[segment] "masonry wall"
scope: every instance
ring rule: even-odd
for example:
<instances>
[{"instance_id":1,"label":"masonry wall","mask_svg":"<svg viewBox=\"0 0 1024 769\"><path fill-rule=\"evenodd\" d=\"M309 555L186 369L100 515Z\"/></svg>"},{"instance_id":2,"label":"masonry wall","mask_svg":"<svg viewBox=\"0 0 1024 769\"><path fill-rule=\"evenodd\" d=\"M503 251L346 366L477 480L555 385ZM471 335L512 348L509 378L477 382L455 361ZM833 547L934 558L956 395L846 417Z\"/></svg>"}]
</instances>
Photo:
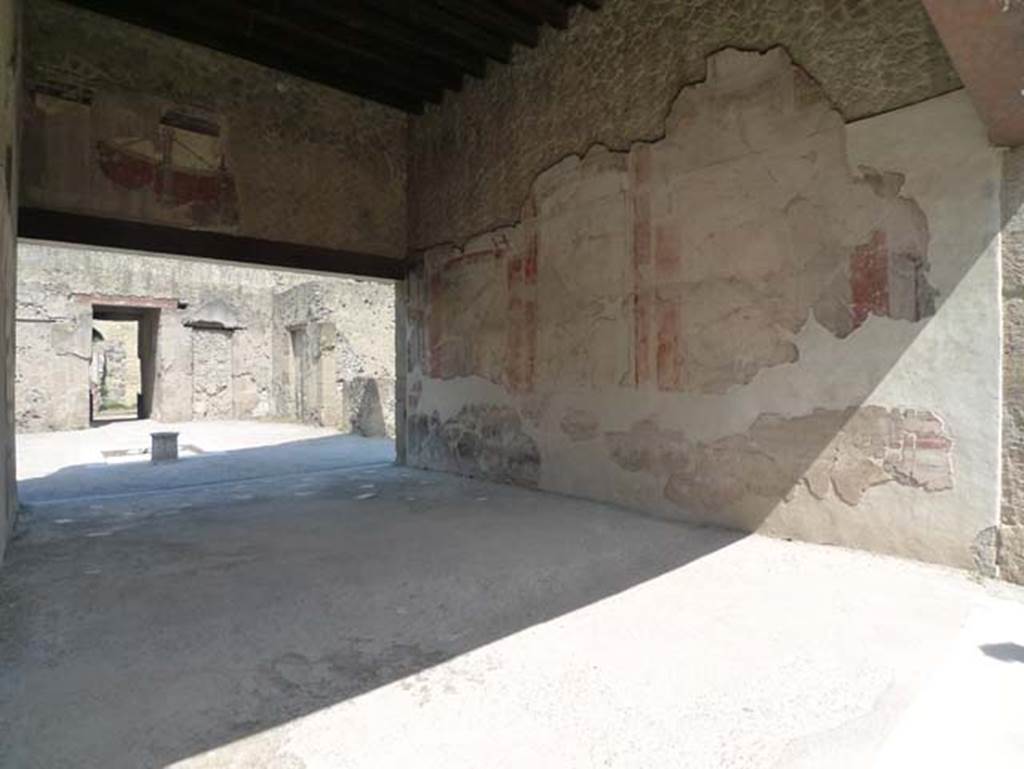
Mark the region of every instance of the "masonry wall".
<instances>
[{"instance_id":1,"label":"masonry wall","mask_svg":"<svg viewBox=\"0 0 1024 769\"><path fill-rule=\"evenodd\" d=\"M567 31L546 30L536 50L516 48L510 66L491 68L485 81L468 80L460 93L447 95L442 105L427 105L425 114L412 120L409 166L410 245L420 248L451 242L461 246L468 237L518 221L520 208L538 174L570 154L582 154L598 143L623 152L635 142L656 140L664 134L667 111L681 88L704 79L706 57L728 45L756 51L782 45L799 65L822 85L825 96L847 121L878 114L959 88L959 80L919 0L606 0L598 13L577 7Z\"/></svg>"},{"instance_id":2,"label":"masonry wall","mask_svg":"<svg viewBox=\"0 0 1024 769\"><path fill-rule=\"evenodd\" d=\"M399 258L404 257L406 210L407 117L401 112L253 64L49 0L28 0L26 8L26 63L24 121L23 205L353 250Z\"/></svg>"},{"instance_id":3,"label":"masonry wall","mask_svg":"<svg viewBox=\"0 0 1024 769\"><path fill-rule=\"evenodd\" d=\"M275 413L305 415L305 420L340 425L344 429L370 436L395 436L395 373L393 293L381 304L374 293L354 293L346 283L326 281L304 283L274 295L273 352L282 375L275 378ZM302 385L302 404L296 403L297 383ZM290 356L293 365L285 364Z\"/></svg>"},{"instance_id":4,"label":"masonry wall","mask_svg":"<svg viewBox=\"0 0 1024 769\"><path fill-rule=\"evenodd\" d=\"M394 392L394 285L384 282L242 267L194 260L112 252L23 242L19 249L16 411L19 431L75 429L89 426L88 394L94 305L144 308L156 324L154 418L173 423L193 419L304 418L277 395L287 384L292 364L287 350L281 355L275 345L284 331L274 298L296 290L320 298L320 304L311 303L309 312L331 325L334 335L329 344L342 362L328 383L337 404L328 417L308 420L345 430L370 431L370 427L347 418L342 399L352 380L360 377L377 382L380 392ZM385 398L377 408L387 413L393 436L393 402Z\"/></svg>"},{"instance_id":5,"label":"masonry wall","mask_svg":"<svg viewBox=\"0 0 1024 769\"><path fill-rule=\"evenodd\" d=\"M95 320L93 324L94 331L99 333L102 338L98 340L94 334L92 349L93 366L99 369L93 372L99 396L98 402L94 402L94 412L100 408L131 409L136 408L138 395L142 392L142 381L139 351L139 322Z\"/></svg>"},{"instance_id":6,"label":"masonry wall","mask_svg":"<svg viewBox=\"0 0 1024 769\"><path fill-rule=\"evenodd\" d=\"M15 476L14 382L15 346L14 298L16 277L16 218L18 194L18 155L17 107L20 88L20 3L15 0L0 0L0 562L2 562L6 545L16 517L17 499Z\"/></svg>"},{"instance_id":7,"label":"masonry wall","mask_svg":"<svg viewBox=\"0 0 1024 769\"><path fill-rule=\"evenodd\" d=\"M496 134L451 135L449 121L489 126L488 95L470 91L413 127L412 230L417 243L451 242L425 250L420 267L407 283L407 455L409 463L611 501L673 517L902 555L994 573L999 502L1000 315L999 310L1000 158L964 93L957 91L874 117L849 121L956 85L934 40L901 16L869 10L898 4L858 4L870 25L890 22L906 32L900 53L884 47L881 56L919 58L887 90L875 69L865 85L823 61L820 69L797 67L782 47L759 53L727 49L708 58L705 82L685 87L674 99L662 84L690 76L649 63L614 74L643 93L643 115L668 115L659 126L625 119L634 103L619 89L596 127L621 132L612 147L586 146L593 134L578 133L563 146L587 151L542 168L553 147L528 148L543 124L560 125L562 89L538 105L510 98L495 108L505 125L523 125L503 147L505 160L487 152ZM511 94L538 94L552 60L543 49L522 64ZM647 27L635 5L611 1L607 23L628 20L616 39L630 41ZM574 89L602 103L603 80L573 71ZM481 169L476 187L459 177L463 154ZM819 28L821 49L833 52L830 21ZM499 220L513 224L462 239ZM653 78L658 87L629 79L632 72ZM774 37L808 40L773 26ZM579 24L581 40L597 21ZM601 63L592 48L579 54Z\"/></svg>"},{"instance_id":8,"label":"masonry wall","mask_svg":"<svg viewBox=\"0 0 1024 769\"><path fill-rule=\"evenodd\" d=\"M1024 584L1024 148L1018 148L1007 153L1004 159L1004 175L1002 189L1002 267L1003 289L1002 296L1004 352L1003 381L1002 484L1001 524L999 534L999 564L1002 576Z\"/></svg>"}]
</instances>

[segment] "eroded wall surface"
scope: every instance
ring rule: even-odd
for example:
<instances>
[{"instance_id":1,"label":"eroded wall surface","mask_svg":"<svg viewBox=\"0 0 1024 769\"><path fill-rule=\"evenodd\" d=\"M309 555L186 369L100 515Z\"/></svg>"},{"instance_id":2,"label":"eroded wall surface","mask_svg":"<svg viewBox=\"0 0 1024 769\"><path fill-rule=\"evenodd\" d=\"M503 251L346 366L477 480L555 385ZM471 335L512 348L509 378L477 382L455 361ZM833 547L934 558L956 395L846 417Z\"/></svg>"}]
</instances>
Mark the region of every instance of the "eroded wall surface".
<instances>
[{"instance_id":1,"label":"eroded wall surface","mask_svg":"<svg viewBox=\"0 0 1024 769\"><path fill-rule=\"evenodd\" d=\"M7 541L14 524L17 508L15 473L14 385L15 345L16 221L18 194L17 162L19 153L17 113L20 75L20 3L16 0L0 0L0 561L2 561Z\"/></svg>"},{"instance_id":2,"label":"eroded wall surface","mask_svg":"<svg viewBox=\"0 0 1024 769\"><path fill-rule=\"evenodd\" d=\"M849 125L816 81L777 47L763 54L727 49L708 58L706 81L679 92L658 139L617 151L600 145L556 164L535 178L512 226L491 230L464 245L429 248L407 286L407 458L412 465L454 471L627 504L660 514L885 552L994 572L998 513L999 367L998 251L1000 159L962 91ZM448 177L415 193L445 199Z\"/></svg>"},{"instance_id":3,"label":"eroded wall surface","mask_svg":"<svg viewBox=\"0 0 1024 769\"><path fill-rule=\"evenodd\" d=\"M1024 147L1007 152L1005 157L1002 196L1003 229L1002 234L1002 267L1003 289L1002 297L1004 354L1003 363L1002 494L1002 515L999 533L999 563L1001 574L1008 579L1024 584Z\"/></svg>"},{"instance_id":4,"label":"eroded wall surface","mask_svg":"<svg viewBox=\"0 0 1024 769\"><path fill-rule=\"evenodd\" d=\"M98 399L94 399L94 411L101 408L134 409L142 389L142 380L139 350L139 331L137 322L95 320L92 327L100 336L93 335L93 382L98 391Z\"/></svg>"},{"instance_id":5,"label":"eroded wall surface","mask_svg":"<svg viewBox=\"0 0 1024 769\"><path fill-rule=\"evenodd\" d=\"M369 436L396 436L395 408L396 359L393 345L389 347L386 341L395 339L394 293L389 294L388 302L379 302L375 293L355 294L348 285L327 282L309 282L274 295L274 354L282 375L275 379L274 397L277 414L300 414L303 420L320 424L338 424L345 430ZM289 355L293 363L286 366Z\"/></svg>"},{"instance_id":6,"label":"eroded wall surface","mask_svg":"<svg viewBox=\"0 0 1024 769\"><path fill-rule=\"evenodd\" d=\"M26 10L25 145L22 173L24 205L353 250L400 258L405 256L405 221L407 117L398 111L262 67L49 0L29 0Z\"/></svg>"},{"instance_id":7,"label":"eroded wall surface","mask_svg":"<svg viewBox=\"0 0 1024 769\"><path fill-rule=\"evenodd\" d=\"M92 358L93 306L120 306L145 310L157 327L151 334L144 319L142 339L156 338L153 417L168 422L197 419L300 418L280 394L287 384L294 361L276 345L287 330L276 298L296 294L309 300L302 309L326 320L337 329L329 344L338 348L343 365L340 376L330 379L331 390L342 391L347 378L358 376L381 381L380 389L394 391L394 287L391 283L243 267L177 258L110 252L22 242L19 250L16 408L18 430L31 431L85 428L89 423L89 369ZM339 409L317 423L351 430ZM384 399L382 407L393 414L393 404Z\"/></svg>"},{"instance_id":8,"label":"eroded wall surface","mask_svg":"<svg viewBox=\"0 0 1024 769\"><path fill-rule=\"evenodd\" d=\"M655 140L663 135L666 110L682 87L704 79L706 56L728 46L757 51L780 45L823 86L825 94L846 120L864 118L933 97L959 87L957 76L919 0L607 0L596 13L577 7L567 31L547 31L536 49L516 49L511 66L491 69L484 81L468 80L460 93L447 95L442 105L428 106L425 114L411 122L410 185L410 244L418 249L446 242L463 244L468 237L517 220L520 207L538 173L570 154L582 154L595 142L622 151L638 140Z\"/></svg>"}]
</instances>

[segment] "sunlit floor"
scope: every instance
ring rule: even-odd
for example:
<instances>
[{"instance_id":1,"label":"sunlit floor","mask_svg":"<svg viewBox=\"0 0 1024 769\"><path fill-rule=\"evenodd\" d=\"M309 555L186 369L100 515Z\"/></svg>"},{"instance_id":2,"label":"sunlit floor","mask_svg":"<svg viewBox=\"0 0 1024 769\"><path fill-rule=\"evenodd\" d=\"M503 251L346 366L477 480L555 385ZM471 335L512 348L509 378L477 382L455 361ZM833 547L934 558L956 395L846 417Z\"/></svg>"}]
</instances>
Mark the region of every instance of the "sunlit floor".
<instances>
[{"instance_id":1,"label":"sunlit floor","mask_svg":"<svg viewBox=\"0 0 1024 769\"><path fill-rule=\"evenodd\" d=\"M145 420L111 423L85 430L22 434L17 437L17 458L20 499L26 502L151 491L323 470L332 470L356 464L393 463L394 441L339 434L335 429L293 423L253 421L202 421L182 423L161 423ZM148 463L151 434L156 431L178 431L183 462L153 466ZM113 471L105 465L131 465ZM200 454L204 461L187 461Z\"/></svg>"},{"instance_id":2,"label":"sunlit floor","mask_svg":"<svg viewBox=\"0 0 1024 769\"><path fill-rule=\"evenodd\" d=\"M160 466L96 462L33 479L32 502L0 576L0 767L330 767L865 767L1024 766L1024 593L1006 586L975 582L965 574L868 554L684 526L595 503L390 466L387 442L293 435L294 442L190 457L177 464L174 488L158 490Z\"/></svg>"}]
</instances>

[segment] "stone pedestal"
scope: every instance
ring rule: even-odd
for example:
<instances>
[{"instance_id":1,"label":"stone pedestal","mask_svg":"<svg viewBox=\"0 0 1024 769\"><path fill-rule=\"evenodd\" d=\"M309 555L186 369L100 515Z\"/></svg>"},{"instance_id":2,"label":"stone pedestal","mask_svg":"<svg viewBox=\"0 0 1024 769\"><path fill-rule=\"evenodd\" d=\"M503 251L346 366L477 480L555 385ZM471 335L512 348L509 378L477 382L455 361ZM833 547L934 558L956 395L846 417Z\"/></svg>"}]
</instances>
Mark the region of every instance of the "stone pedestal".
<instances>
[{"instance_id":1,"label":"stone pedestal","mask_svg":"<svg viewBox=\"0 0 1024 769\"><path fill-rule=\"evenodd\" d=\"M155 432L150 434L152 439L151 456L151 462L169 461L178 459L178 432Z\"/></svg>"}]
</instances>

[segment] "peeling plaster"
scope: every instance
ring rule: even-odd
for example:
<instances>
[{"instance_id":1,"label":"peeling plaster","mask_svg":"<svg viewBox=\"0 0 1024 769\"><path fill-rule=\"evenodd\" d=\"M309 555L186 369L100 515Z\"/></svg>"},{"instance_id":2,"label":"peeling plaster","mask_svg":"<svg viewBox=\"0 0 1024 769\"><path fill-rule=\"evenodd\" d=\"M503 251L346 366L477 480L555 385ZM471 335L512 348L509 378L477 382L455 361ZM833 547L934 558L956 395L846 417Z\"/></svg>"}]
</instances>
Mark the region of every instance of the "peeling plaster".
<instances>
[{"instance_id":1,"label":"peeling plaster","mask_svg":"<svg viewBox=\"0 0 1024 769\"><path fill-rule=\"evenodd\" d=\"M574 408L570 408L565 412L560 424L562 430L574 441L582 441L593 440L599 436L600 421L596 415L589 411Z\"/></svg>"},{"instance_id":2,"label":"peeling plaster","mask_svg":"<svg viewBox=\"0 0 1024 769\"><path fill-rule=\"evenodd\" d=\"M817 500L833 494L848 506L855 507L870 488L892 482L933 492L953 489L952 441L940 417L928 412L868 406L837 411L819 409L806 416L791 418L770 414L760 416L746 433L726 437L709 444L689 442L682 432L661 430L650 420L640 422L627 432L608 432L605 437L611 459L626 471L651 473L665 482L665 496L682 508L702 514L741 505L746 497L758 497L776 503L793 498L796 486L802 483Z\"/></svg>"},{"instance_id":3,"label":"peeling plaster","mask_svg":"<svg viewBox=\"0 0 1024 769\"><path fill-rule=\"evenodd\" d=\"M427 250L408 280L408 417L429 434L469 409L496 408L538 447L540 488L613 502L661 515L974 567L979 557L978 536L996 522L997 330L998 157L963 91L855 124L842 125L813 82L780 54L730 54L725 81L710 65L711 81L680 98L719 119L683 110L664 140L623 151L595 148L584 157L569 157L534 180L518 224L476 236L461 249L445 246ZM412 465L463 472L458 463L409 447ZM746 292L736 316L713 321L729 291ZM643 432L633 443L610 448L607 434ZM761 451L750 435L779 441ZM680 344L658 349L675 328ZM731 247L706 248L701 234ZM729 473L747 490L729 491ZM655 463L657 473L625 468ZM692 475L698 461L713 469ZM925 451L918 438L937 441Z\"/></svg>"},{"instance_id":4,"label":"peeling plaster","mask_svg":"<svg viewBox=\"0 0 1024 769\"><path fill-rule=\"evenodd\" d=\"M914 200L900 195L903 175L869 168L853 174L846 156L842 118L780 48L761 54L724 50L708 60L708 80L679 94L662 141L634 145L627 154L596 146L584 158L569 157L537 178L517 226L482 235L462 249L440 247L425 254L423 369L437 379L479 375L517 392L532 392L537 381L571 387L653 386L662 391L721 393L736 384L748 384L761 369L795 362L799 355L794 338L812 315L839 339L851 335L872 315L914 322L934 314L937 291L928 281L928 220Z\"/></svg>"},{"instance_id":5,"label":"peeling plaster","mask_svg":"<svg viewBox=\"0 0 1024 769\"><path fill-rule=\"evenodd\" d=\"M535 441L524 432L521 419L515 410L498 406L469 406L465 407L455 416L442 422L436 412L430 415L420 414L410 420L407 439L410 453L430 467L471 476L535 487L539 480L540 454Z\"/></svg>"}]
</instances>

